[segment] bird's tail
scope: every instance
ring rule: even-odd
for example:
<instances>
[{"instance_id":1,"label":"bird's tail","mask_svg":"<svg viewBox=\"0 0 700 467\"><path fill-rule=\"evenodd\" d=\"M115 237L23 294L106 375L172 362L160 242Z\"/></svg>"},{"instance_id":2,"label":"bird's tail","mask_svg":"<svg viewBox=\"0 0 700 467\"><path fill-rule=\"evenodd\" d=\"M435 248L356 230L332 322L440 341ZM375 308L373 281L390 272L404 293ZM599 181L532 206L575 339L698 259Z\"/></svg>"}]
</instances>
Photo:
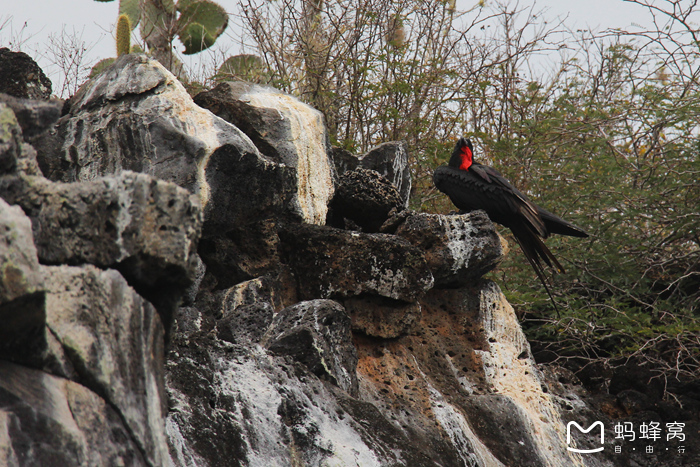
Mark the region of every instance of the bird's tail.
<instances>
[{"instance_id":1,"label":"bird's tail","mask_svg":"<svg viewBox=\"0 0 700 467\"><path fill-rule=\"evenodd\" d=\"M544 272L542 262L557 272L566 273L563 267L547 247L540 236L526 225L521 228L515 228L511 227L514 236L518 242L525 255L530 263L537 272Z\"/></svg>"},{"instance_id":2,"label":"bird's tail","mask_svg":"<svg viewBox=\"0 0 700 467\"><path fill-rule=\"evenodd\" d=\"M558 315L559 315L559 310L548 286L543 263L560 273L566 273L563 267L558 261L544 243L540 237L527 226L520 228L510 228L522 251L544 287Z\"/></svg>"},{"instance_id":3,"label":"bird's tail","mask_svg":"<svg viewBox=\"0 0 700 467\"><path fill-rule=\"evenodd\" d=\"M589 236L587 232L550 212L542 208L538 207L538 214L544 223L548 233L578 237L587 237Z\"/></svg>"}]
</instances>

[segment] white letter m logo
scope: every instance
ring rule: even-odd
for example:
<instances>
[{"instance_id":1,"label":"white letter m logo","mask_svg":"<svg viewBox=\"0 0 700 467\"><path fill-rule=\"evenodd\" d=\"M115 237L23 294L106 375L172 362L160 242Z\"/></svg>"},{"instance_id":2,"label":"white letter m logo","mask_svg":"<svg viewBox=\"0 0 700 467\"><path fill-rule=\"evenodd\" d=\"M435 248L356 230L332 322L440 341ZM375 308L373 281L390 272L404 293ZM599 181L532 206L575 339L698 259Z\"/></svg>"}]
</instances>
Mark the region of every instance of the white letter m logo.
<instances>
[{"instance_id":1,"label":"white letter m logo","mask_svg":"<svg viewBox=\"0 0 700 467\"><path fill-rule=\"evenodd\" d=\"M592 449L579 449L568 446L571 444L571 425L575 426L580 432L584 433L588 433L592 431L598 425L600 429L600 440L601 444L604 444L604 426L602 422L598 421L594 422L591 426L585 429L576 422L572 421L567 424L567 450L574 452L581 453L591 453L603 451L604 445L598 448Z\"/></svg>"}]
</instances>

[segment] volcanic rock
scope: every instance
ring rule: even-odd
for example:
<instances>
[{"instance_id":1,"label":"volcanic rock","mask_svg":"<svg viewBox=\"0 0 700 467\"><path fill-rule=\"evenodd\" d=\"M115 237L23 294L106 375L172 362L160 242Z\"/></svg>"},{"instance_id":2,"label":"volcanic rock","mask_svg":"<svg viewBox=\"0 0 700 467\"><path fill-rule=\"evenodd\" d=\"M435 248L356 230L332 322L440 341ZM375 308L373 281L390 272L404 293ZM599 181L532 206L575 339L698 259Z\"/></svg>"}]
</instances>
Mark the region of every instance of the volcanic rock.
<instances>
[{"instance_id":1,"label":"volcanic rock","mask_svg":"<svg viewBox=\"0 0 700 467\"><path fill-rule=\"evenodd\" d=\"M54 183L41 177L7 176L0 179L0 196L9 202L21 206L32 221L34 239L40 261L49 264L66 264L77 265L86 263L119 269L135 288L155 302L163 314L164 321L169 324L175 303L185 289L194 279L197 263L195 250L201 227L201 211L198 200L174 184L156 180L146 175L125 172L116 177L109 177L86 183Z\"/></svg>"},{"instance_id":2,"label":"volcanic rock","mask_svg":"<svg viewBox=\"0 0 700 467\"><path fill-rule=\"evenodd\" d=\"M6 105L13 111L20 126L25 139L29 139L41 133L50 129L62 115L62 110L64 105L64 101L59 99L46 100L28 99L20 98L5 94L0 93L0 102Z\"/></svg>"},{"instance_id":3,"label":"volcanic rock","mask_svg":"<svg viewBox=\"0 0 700 467\"><path fill-rule=\"evenodd\" d=\"M334 298L355 296L365 293L408 302L413 302L433 286L433 278L420 251L399 237L382 234L366 234L327 227L304 224L289 224L280 231L281 257L297 278L299 299L304 300L319 298Z\"/></svg>"},{"instance_id":4,"label":"volcanic rock","mask_svg":"<svg viewBox=\"0 0 700 467\"><path fill-rule=\"evenodd\" d=\"M38 261L31 228L31 222L19 207L9 205L0 198L0 320L3 324L0 328L0 358L12 359L26 353L27 348L22 348L22 344L33 341L36 335L41 333L45 324L45 290L42 271Z\"/></svg>"},{"instance_id":5,"label":"volcanic rock","mask_svg":"<svg viewBox=\"0 0 700 467\"><path fill-rule=\"evenodd\" d=\"M204 232L224 232L244 221L272 215L297 215L285 212L296 187L296 175L293 169L262 156L247 136L237 128L196 105L176 78L160 64L144 55L128 54L120 57L100 75L83 85L67 105L69 112L58 121L56 129L57 136L51 141L55 148L40 155L39 162L43 172L50 179L64 182L87 181L126 170L141 172L172 182L199 196L204 212Z\"/></svg>"},{"instance_id":6,"label":"volcanic rock","mask_svg":"<svg viewBox=\"0 0 700 467\"><path fill-rule=\"evenodd\" d=\"M388 218L391 211L403 209L398 190L384 177L375 171L366 169L361 166L340 176L337 189L330 205L333 218L338 220L331 225L340 224L340 221L346 218L358 225L366 232L377 232Z\"/></svg>"},{"instance_id":7,"label":"volcanic rock","mask_svg":"<svg viewBox=\"0 0 700 467\"><path fill-rule=\"evenodd\" d=\"M412 184L409 163L408 147L406 141L395 141L381 144L371 149L364 155L357 156L345 149L335 147L328 153L339 176L360 167L377 172L394 185L399 193L401 206L404 210L408 205Z\"/></svg>"},{"instance_id":8,"label":"volcanic rock","mask_svg":"<svg viewBox=\"0 0 700 467\"><path fill-rule=\"evenodd\" d=\"M23 52L14 52L6 48L0 48L0 92L21 98L42 99L49 99L52 89L52 84L41 69L31 57Z\"/></svg>"},{"instance_id":9,"label":"volcanic rock","mask_svg":"<svg viewBox=\"0 0 700 467\"><path fill-rule=\"evenodd\" d=\"M0 360L0 417L6 429L0 431L0 464L5 466L44 465L86 466L93 465L126 465L141 466L149 465L140 446L134 442L120 415L112 407L96 394L80 384L39 371Z\"/></svg>"},{"instance_id":10,"label":"volcanic rock","mask_svg":"<svg viewBox=\"0 0 700 467\"><path fill-rule=\"evenodd\" d=\"M314 374L333 383L350 394L356 396L358 389L356 370L357 356L350 330L350 319L345 310L340 304L331 300L313 300L299 303L291 307L286 308L277 313L264 339L265 346L273 353L279 355L289 355L295 360L303 364Z\"/></svg>"},{"instance_id":11,"label":"volcanic rock","mask_svg":"<svg viewBox=\"0 0 700 467\"><path fill-rule=\"evenodd\" d=\"M327 155L328 138L322 113L291 96L269 87L243 82L223 82L213 89L199 94L194 98L196 103L239 128L249 137L261 153L278 163L296 170L296 193L292 200L290 209L296 212L306 223L325 224L328 203L333 195L333 171Z\"/></svg>"},{"instance_id":12,"label":"volcanic rock","mask_svg":"<svg viewBox=\"0 0 700 467\"><path fill-rule=\"evenodd\" d=\"M475 211L467 214L448 216L422 213L409 216L396 230L396 235L406 239L425 253L426 261L435 279L435 287L457 287L472 284L480 277L492 270L499 264L502 257L502 251L500 239L491 221L483 211Z\"/></svg>"},{"instance_id":13,"label":"volcanic rock","mask_svg":"<svg viewBox=\"0 0 700 467\"><path fill-rule=\"evenodd\" d=\"M6 105L0 102L0 174L24 173L30 175L39 175L40 171L36 159L36 152L33 147L23 141L22 131L12 110Z\"/></svg>"}]
</instances>

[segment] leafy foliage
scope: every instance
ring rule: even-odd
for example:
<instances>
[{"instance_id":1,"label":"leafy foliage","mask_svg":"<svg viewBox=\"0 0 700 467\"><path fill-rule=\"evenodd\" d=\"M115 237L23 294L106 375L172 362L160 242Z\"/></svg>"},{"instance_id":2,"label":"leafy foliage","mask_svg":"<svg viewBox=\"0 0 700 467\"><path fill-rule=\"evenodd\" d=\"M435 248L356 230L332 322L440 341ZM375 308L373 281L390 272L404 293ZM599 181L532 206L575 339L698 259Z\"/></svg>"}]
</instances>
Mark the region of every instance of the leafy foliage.
<instances>
[{"instance_id":1,"label":"leafy foliage","mask_svg":"<svg viewBox=\"0 0 700 467\"><path fill-rule=\"evenodd\" d=\"M669 34L662 40L676 45L673 57L662 48L639 44L621 31L607 47L598 43L599 57L585 69L572 60L572 73L561 73L549 88L533 82L516 90L511 105L517 110L510 123L508 137L481 134L482 141L510 177L534 196L544 194L540 203L589 230L592 239L583 242L560 239L550 241L559 254L565 254L570 265L568 276L555 279L559 305L564 305L565 316L556 317L521 257L511 258L503 269L518 287L511 286L508 295L520 313L536 349L550 351L549 358L572 357L577 368L591 360L617 361L633 357L653 363L657 370L694 375L700 368L700 212L700 146L696 138L700 129L700 89L697 84L697 43L692 39L686 43ZM673 74L667 68L674 63Z\"/></svg>"},{"instance_id":2,"label":"leafy foliage","mask_svg":"<svg viewBox=\"0 0 700 467\"><path fill-rule=\"evenodd\" d=\"M528 165L520 169L522 182L531 194L548 193L543 204L588 229L592 236L588 241L559 240L550 242L570 263L568 277L556 279L559 304L565 307L565 317L555 317L549 304L543 301L539 285L526 275L527 267L521 258L513 258L504 268L511 278L528 285L510 289L509 297L526 320L530 337L543 349L554 349L553 357L576 356L579 364L586 363L579 357L612 359L639 354L670 370L694 373L700 360L699 336L700 256L698 229L700 217L698 213L700 162L696 137L697 128L687 129L689 122L700 122L700 96L697 89L688 89L681 101L668 87L677 84L656 82L632 89L633 81L627 81L628 90L617 89L613 96L606 89L579 86L575 77L562 83L562 88L538 117L537 126L529 119L513 125L520 138L510 140L503 151L496 143L497 159L517 166L527 152ZM619 51L613 46L607 53L612 61ZM638 53L638 49L626 48L629 53ZM522 98L533 99L532 95L524 93Z\"/></svg>"},{"instance_id":3,"label":"leafy foliage","mask_svg":"<svg viewBox=\"0 0 700 467\"><path fill-rule=\"evenodd\" d=\"M138 25L141 19L141 0L120 0L119 7L119 15L125 15L129 18L130 26L132 30ZM97 0L100 1L113 1L111 0Z\"/></svg>"},{"instance_id":4,"label":"leafy foliage","mask_svg":"<svg viewBox=\"0 0 700 467\"><path fill-rule=\"evenodd\" d=\"M88 78L91 79L97 76L114 63L116 59L113 57L103 59L98 62L94 65L92 67Z\"/></svg>"}]
</instances>

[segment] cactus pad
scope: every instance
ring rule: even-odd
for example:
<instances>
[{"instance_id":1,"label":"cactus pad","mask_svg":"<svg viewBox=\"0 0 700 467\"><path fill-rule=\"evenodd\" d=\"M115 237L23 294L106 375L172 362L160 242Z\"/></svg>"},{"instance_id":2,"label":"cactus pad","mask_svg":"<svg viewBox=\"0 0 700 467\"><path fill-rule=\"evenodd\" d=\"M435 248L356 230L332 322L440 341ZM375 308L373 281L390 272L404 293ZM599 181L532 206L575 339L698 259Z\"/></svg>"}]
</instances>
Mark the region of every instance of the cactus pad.
<instances>
[{"instance_id":1,"label":"cactus pad","mask_svg":"<svg viewBox=\"0 0 700 467\"><path fill-rule=\"evenodd\" d=\"M180 15L178 22L179 38L185 46L184 54L193 54L204 50L212 45L225 29L228 23L228 15L224 9L219 5L213 2L206 0L198 1L188 0Z\"/></svg>"}]
</instances>

